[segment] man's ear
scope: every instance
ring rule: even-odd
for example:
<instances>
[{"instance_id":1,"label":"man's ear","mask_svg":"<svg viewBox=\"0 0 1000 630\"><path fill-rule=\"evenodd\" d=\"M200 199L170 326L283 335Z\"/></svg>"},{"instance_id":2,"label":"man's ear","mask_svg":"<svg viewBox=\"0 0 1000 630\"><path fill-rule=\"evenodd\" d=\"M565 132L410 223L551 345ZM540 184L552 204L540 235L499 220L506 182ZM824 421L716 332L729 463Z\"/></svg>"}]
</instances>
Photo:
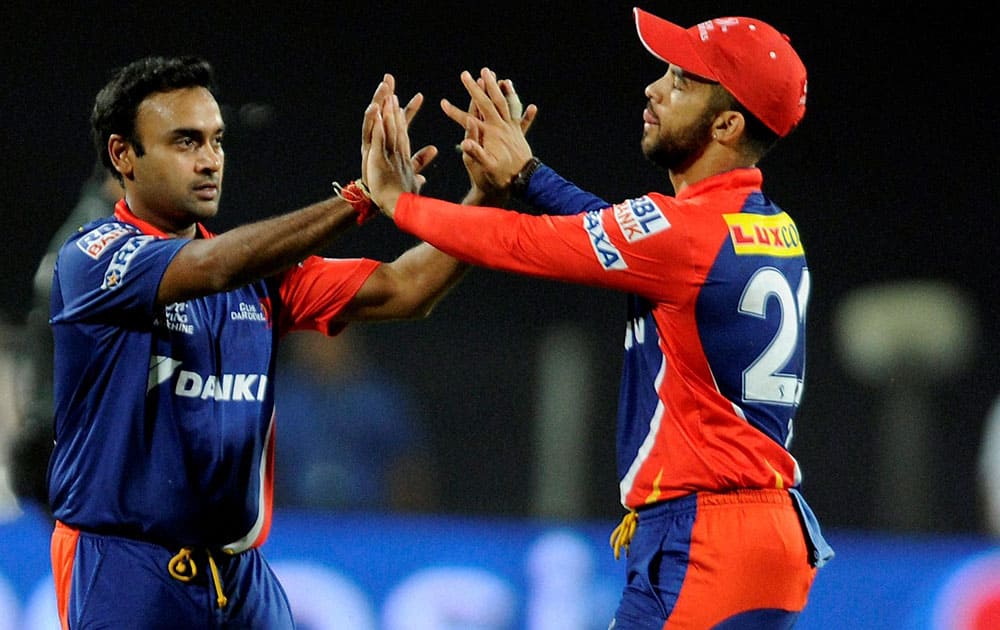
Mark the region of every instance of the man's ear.
<instances>
[{"instance_id":1,"label":"man's ear","mask_svg":"<svg viewBox=\"0 0 1000 630\"><path fill-rule=\"evenodd\" d=\"M121 175L124 179L131 179L135 154L131 144L124 137L119 134L113 134L109 137L107 149L112 163L114 167Z\"/></svg>"},{"instance_id":2,"label":"man's ear","mask_svg":"<svg viewBox=\"0 0 1000 630\"><path fill-rule=\"evenodd\" d=\"M741 137L745 128L746 122L742 113L732 110L725 110L717 115L714 121L712 132L713 139L723 143L731 143Z\"/></svg>"}]
</instances>

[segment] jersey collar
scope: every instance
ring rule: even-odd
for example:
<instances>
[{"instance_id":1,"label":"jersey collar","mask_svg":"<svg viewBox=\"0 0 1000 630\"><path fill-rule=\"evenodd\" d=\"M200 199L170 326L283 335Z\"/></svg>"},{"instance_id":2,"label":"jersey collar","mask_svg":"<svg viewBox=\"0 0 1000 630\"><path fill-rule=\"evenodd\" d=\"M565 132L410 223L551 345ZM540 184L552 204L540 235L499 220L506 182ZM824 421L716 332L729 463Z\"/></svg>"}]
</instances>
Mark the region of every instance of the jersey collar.
<instances>
[{"instance_id":1,"label":"jersey collar","mask_svg":"<svg viewBox=\"0 0 1000 630\"><path fill-rule=\"evenodd\" d=\"M760 190L763 178L760 169L753 167L748 168L738 168L711 176L687 187L676 195L676 199L684 199L698 196L721 189L730 190L744 188Z\"/></svg>"},{"instance_id":2,"label":"jersey collar","mask_svg":"<svg viewBox=\"0 0 1000 630\"><path fill-rule=\"evenodd\" d=\"M143 220L134 215L127 205L126 201L123 197L115 204L114 214L116 219L136 226L144 233L153 235L162 238L171 238L168 234L150 223ZM215 236L205 228L201 223L197 223L196 225L200 238L210 238Z\"/></svg>"}]
</instances>

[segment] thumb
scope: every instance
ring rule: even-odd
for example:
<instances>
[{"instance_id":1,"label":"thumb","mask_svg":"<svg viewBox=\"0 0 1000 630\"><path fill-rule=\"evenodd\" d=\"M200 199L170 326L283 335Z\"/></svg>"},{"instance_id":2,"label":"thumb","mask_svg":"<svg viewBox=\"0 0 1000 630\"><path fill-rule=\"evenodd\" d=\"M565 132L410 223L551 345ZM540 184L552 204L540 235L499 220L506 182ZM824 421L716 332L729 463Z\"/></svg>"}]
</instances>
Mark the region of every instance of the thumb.
<instances>
[{"instance_id":1,"label":"thumb","mask_svg":"<svg viewBox=\"0 0 1000 630\"><path fill-rule=\"evenodd\" d=\"M419 173L436 158L438 151L436 147L432 145L428 145L417 151L411 158L411 164L414 172Z\"/></svg>"}]
</instances>

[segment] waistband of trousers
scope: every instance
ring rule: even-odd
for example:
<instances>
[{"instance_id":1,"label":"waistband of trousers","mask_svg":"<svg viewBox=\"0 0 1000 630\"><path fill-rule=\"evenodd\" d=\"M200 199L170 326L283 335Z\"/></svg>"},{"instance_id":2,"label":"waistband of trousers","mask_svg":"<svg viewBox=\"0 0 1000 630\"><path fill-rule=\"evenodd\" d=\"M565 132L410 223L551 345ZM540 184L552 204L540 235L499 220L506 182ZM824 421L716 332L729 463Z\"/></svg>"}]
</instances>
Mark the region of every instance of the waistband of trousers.
<instances>
[{"instance_id":1,"label":"waistband of trousers","mask_svg":"<svg viewBox=\"0 0 1000 630\"><path fill-rule=\"evenodd\" d=\"M640 521L665 515L678 514L694 510L700 507L722 506L727 505L768 504L793 506L792 499L787 489L766 488L768 489L740 489L722 492L699 492L669 500L662 501L635 508Z\"/></svg>"}]
</instances>

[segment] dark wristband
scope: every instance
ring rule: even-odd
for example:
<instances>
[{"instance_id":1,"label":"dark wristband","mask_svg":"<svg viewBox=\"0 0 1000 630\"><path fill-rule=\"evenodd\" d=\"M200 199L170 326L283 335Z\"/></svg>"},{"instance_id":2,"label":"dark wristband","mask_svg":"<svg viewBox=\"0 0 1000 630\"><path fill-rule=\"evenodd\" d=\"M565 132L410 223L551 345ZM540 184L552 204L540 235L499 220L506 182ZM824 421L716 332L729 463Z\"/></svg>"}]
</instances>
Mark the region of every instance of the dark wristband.
<instances>
[{"instance_id":1,"label":"dark wristband","mask_svg":"<svg viewBox=\"0 0 1000 630\"><path fill-rule=\"evenodd\" d=\"M533 173L543 164L539 158L532 156L522 169L513 177L511 184L511 193L516 196L522 196L526 191Z\"/></svg>"}]
</instances>

